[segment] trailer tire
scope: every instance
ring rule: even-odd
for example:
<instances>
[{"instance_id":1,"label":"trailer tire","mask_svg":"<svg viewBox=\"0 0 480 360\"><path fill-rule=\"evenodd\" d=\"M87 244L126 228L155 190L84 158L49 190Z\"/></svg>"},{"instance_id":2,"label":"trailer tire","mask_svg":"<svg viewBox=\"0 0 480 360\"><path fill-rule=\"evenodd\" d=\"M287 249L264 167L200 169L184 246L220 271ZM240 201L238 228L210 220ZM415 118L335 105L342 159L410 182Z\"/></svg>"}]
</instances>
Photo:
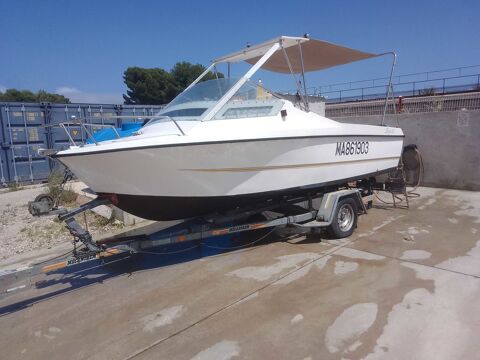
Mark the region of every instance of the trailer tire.
<instances>
[{"instance_id":1,"label":"trailer tire","mask_svg":"<svg viewBox=\"0 0 480 360\"><path fill-rule=\"evenodd\" d=\"M332 237L338 239L347 237L351 235L355 229L357 224L358 216L357 209L357 205L354 199L350 198L346 198L339 201L335 210L332 223L327 229L328 234Z\"/></svg>"},{"instance_id":2,"label":"trailer tire","mask_svg":"<svg viewBox=\"0 0 480 360\"><path fill-rule=\"evenodd\" d=\"M41 194L36 197L34 201L28 203L28 209L31 215L34 216L39 216L47 213L53 210L54 206L54 201L52 197L46 194Z\"/></svg>"}]
</instances>

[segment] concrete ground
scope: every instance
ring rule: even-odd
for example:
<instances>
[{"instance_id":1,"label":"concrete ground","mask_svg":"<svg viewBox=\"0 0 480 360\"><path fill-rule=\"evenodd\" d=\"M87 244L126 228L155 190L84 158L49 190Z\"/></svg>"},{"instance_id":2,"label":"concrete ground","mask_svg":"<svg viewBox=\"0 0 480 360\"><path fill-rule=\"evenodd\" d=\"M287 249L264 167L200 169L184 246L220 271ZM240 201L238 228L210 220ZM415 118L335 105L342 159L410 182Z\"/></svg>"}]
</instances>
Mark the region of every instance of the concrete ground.
<instances>
[{"instance_id":1,"label":"concrete ground","mask_svg":"<svg viewBox=\"0 0 480 360\"><path fill-rule=\"evenodd\" d=\"M480 193L423 188L421 197L412 200L410 209L375 208L362 218L354 235L341 241L334 240L310 241L300 236L287 238L277 235L248 249L219 254L198 248L167 257L152 255L72 275L51 277L36 287L0 300L1 358L9 359L250 359L479 359L480 304Z\"/></svg>"}]
</instances>

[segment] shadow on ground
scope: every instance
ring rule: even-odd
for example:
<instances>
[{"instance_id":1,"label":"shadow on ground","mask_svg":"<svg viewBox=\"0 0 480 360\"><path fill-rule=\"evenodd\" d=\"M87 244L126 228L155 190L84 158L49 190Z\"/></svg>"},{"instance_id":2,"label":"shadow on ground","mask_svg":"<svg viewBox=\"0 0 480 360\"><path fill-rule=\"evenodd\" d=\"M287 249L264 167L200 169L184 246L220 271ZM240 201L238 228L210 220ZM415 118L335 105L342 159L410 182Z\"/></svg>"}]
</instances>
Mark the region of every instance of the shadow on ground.
<instances>
[{"instance_id":1,"label":"shadow on ground","mask_svg":"<svg viewBox=\"0 0 480 360\"><path fill-rule=\"evenodd\" d=\"M274 242L283 241L292 237L281 236L270 229L262 229L246 233L223 236L196 241L183 242L156 247L144 252L132 254L126 253L115 255L104 259L102 263L96 262L94 266L90 263L80 264L58 270L47 275L41 275L38 279L32 279L33 287L40 291L51 290L36 296L0 307L0 317L26 308L36 303L46 300L92 285L102 283L107 280L120 276L131 276L136 272L145 271L224 254L241 249L245 251Z\"/></svg>"}]
</instances>

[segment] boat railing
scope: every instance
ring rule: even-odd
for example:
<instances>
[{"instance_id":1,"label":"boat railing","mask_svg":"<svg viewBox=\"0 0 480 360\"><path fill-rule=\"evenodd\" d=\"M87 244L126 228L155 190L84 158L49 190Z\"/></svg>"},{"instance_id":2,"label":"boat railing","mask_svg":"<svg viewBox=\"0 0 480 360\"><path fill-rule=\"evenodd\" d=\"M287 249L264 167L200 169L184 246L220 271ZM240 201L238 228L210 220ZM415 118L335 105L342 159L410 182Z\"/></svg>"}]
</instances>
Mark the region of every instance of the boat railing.
<instances>
[{"instance_id":1,"label":"boat railing","mask_svg":"<svg viewBox=\"0 0 480 360\"><path fill-rule=\"evenodd\" d=\"M184 136L187 135L186 134L175 119L169 116L165 115L159 115L155 116L151 116L143 117L145 119L149 119L149 122L144 125L148 125L153 120L164 120L166 119L174 123L174 124L183 137Z\"/></svg>"},{"instance_id":2,"label":"boat railing","mask_svg":"<svg viewBox=\"0 0 480 360\"><path fill-rule=\"evenodd\" d=\"M117 139L121 138L120 134L115 126L111 124L101 124L84 122L92 118L80 118L72 117L72 120L66 122L62 122L51 126L58 126L64 130L68 138L70 143L74 146L79 146L75 140L70 132L70 126L80 126L87 135L95 145L99 145L99 141L96 140L94 136L95 131L90 130L93 128L111 128L113 131ZM110 117L116 119L122 119L129 118L127 119L147 120L151 121L157 119L167 119L170 121L172 121L182 136L186 135L185 133L176 120L170 117L161 115L155 116L116 116Z\"/></svg>"},{"instance_id":3,"label":"boat railing","mask_svg":"<svg viewBox=\"0 0 480 360\"><path fill-rule=\"evenodd\" d=\"M137 121L143 121L145 125L146 125L154 120L161 120L159 119L167 120L173 122L173 123L182 136L186 135L182 128L181 127L175 119L167 115L142 116L132 115L133 116L127 115L124 115L120 116L113 116L109 118L120 120L121 119L134 119ZM146 119L147 120L149 121L145 123Z\"/></svg>"},{"instance_id":4,"label":"boat railing","mask_svg":"<svg viewBox=\"0 0 480 360\"><path fill-rule=\"evenodd\" d=\"M71 121L58 123L58 126L62 128L68 136L69 140L73 146L78 146L70 132L70 126L80 126L85 132L95 145L98 145L98 141L94 138L94 132L90 131L89 128L90 126L90 129L94 127L97 128L111 128L113 131L117 139L121 137L118 131L114 125L108 124L104 124L86 123L81 120L83 119L72 119Z\"/></svg>"}]
</instances>

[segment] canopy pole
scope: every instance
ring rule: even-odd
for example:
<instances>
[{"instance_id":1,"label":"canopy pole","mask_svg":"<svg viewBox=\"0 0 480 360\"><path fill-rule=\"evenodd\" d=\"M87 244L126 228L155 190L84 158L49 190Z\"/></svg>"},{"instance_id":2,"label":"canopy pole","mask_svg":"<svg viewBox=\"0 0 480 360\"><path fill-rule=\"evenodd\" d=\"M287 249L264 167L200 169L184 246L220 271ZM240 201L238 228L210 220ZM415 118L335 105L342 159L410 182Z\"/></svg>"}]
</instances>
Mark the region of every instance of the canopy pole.
<instances>
[{"instance_id":1,"label":"canopy pole","mask_svg":"<svg viewBox=\"0 0 480 360\"><path fill-rule=\"evenodd\" d=\"M213 68L215 76L215 77L217 81L217 85L219 93L220 95L222 91L221 88L220 84L218 80L219 80L218 73L216 65L215 64Z\"/></svg>"},{"instance_id":2,"label":"canopy pole","mask_svg":"<svg viewBox=\"0 0 480 360\"><path fill-rule=\"evenodd\" d=\"M306 110L309 111L309 106L308 97L305 79L305 72L304 65L303 54L302 50L301 43L302 42L298 41L298 45L300 56L301 63L302 75L304 90L305 102Z\"/></svg>"},{"instance_id":3,"label":"canopy pole","mask_svg":"<svg viewBox=\"0 0 480 360\"><path fill-rule=\"evenodd\" d=\"M294 79L295 83L297 87L297 92L301 98L302 101L305 107L306 106L307 107L304 97L301 94L301 85L299 81L296 77L291 64L287 53L286 52L285 48L283 47L283 43L280 44L280 45L284 55L286 61L290 71Z\"/></svg>"},{"instance_id":4,"label":"canopy pole","mask_svg":"<svg viewBox=\"0 0 480 360\"><path fill-rule=\"evenodd\" d=\"M395 52L390 52L383 54L381 54L378 56L390 54L393 55L393 59L391 69L387 91L387 92L384 105L384 109L381 123L382 127L384 125L387 108L388 101L392 87L392 80L394 69L396 65L396 60L397 56ZM395 110L395 101L393 98L393 106Z\"/></svg>"},{"instance_id":5,"label":"canopy pole","mask_svg":"<svg viewBox=\"0 0 480 360\"><path fill-rule=\"evenodd\" d=\"M216 67L216 63L214 62L212 62L210 66L201 74L186 88L182 91L182 93L189 89L199 82L206 74L208 74L212 68Z\"/></svg>"}]
</instances>

